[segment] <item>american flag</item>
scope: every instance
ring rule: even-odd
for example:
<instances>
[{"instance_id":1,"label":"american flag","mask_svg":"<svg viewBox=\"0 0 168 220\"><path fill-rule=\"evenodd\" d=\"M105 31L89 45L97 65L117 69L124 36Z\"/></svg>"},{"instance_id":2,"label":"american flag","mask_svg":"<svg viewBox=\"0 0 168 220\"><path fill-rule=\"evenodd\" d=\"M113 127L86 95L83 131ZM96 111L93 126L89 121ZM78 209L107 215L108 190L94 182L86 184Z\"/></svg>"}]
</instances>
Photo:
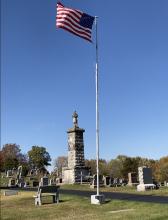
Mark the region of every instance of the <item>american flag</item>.
<instances>
[{"instance_id":1,"label":"american flag","mask_svg":"<svg viewBox=\"0 0 168 220\"><path fill-rule=\"evenodd\" d=\"M59 2L57 4L57 12L56 21L56 25L58 28L62 28L74 34L91 42L92 42L91 37L93 21L94 21L94 17L82 12L82 11L65 7Z\"/></svg>"}]
</instances>

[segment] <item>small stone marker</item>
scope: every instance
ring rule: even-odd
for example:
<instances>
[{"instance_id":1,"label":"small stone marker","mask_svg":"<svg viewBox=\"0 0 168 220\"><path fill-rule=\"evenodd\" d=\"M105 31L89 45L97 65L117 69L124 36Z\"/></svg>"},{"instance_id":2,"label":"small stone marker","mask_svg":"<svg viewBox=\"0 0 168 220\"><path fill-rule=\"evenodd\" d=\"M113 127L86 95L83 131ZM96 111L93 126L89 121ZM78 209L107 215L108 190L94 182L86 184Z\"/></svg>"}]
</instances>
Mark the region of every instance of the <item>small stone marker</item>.
<instances>
[{"instance_id":1,"label":"small stone marker","mask_svg":"<svg viewBox=\"0 0 168 220\"><path fill-rule=\"evenodd\" d=\"M93 179L91 183L90 188L96 188L97 186L97 175L93 175ZM103 187L104 185L103 176L101 175L99 175L99 187Z\"/></svg>"},{"instance_id":2,"label":"small stone marker","mask_svg":"<svg viewBox=\"0 0 168 220\"><path fill-rule=\"evenodd\" d=\"M7 190L9 191L4 191L4 196L7 196L18 195L18 191L14 190Z\"/></svg>"}]
</instances>

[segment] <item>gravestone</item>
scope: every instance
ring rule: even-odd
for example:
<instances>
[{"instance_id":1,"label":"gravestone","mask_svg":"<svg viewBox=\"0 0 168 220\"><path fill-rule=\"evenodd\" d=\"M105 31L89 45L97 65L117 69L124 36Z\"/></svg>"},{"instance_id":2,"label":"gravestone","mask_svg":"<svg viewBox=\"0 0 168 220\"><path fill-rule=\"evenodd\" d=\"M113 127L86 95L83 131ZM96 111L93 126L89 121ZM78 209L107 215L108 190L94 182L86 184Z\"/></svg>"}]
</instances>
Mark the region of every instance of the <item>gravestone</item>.
<instances>
[{"instance_id":1,"label":"gravestone","mask_svg":"<svg viewBox=\"0 0 168 220\"><path fill-rule=\"evenodd\" d=\"M138 169L139 181L139 185L137 185L137 191L144 191L148 189L154 189L155 187L155 185L153 183L152 176L152 172L151 168L143 167L139 167Z\"/></svg>"},{"instance_id":2,"label":"gravestone","mask_svg":"<svg viewBox=\"0 0 168 220\"><path fill-rule=\"evenodd\" d=\"M168 185L167 181L164 181L164 186L168 186Z\"/></svg>"},{"instance_id":3,"label":"gravestone","mask_svg":"<svg viewBox=\"0 0 168 220\"><path fill-rule=\"evenodd\" d=\"M112 184L112 178L109 176L103 176L104 187L105 186L111 186Z\"/></svg>"},{"instance_id":4,"label":"gravestone","mask_svg":"<svg viewBox=\"0 0 168 220\"><path fill-rule=\"evenodd\" d=\"M49 185L56 185L56 181L53 179L49 179Z\"/></svg>"},{"instance_id":5,"label":"gravestone","mask_svg":"<svg viewBox=\"0 0 168 220\"><path fill-rule=\"evenodd\" d=\"M25 185L25 183L24 178L20 178L19 181L19 185L18 183L19 187L23 188Z\"/></svg>"},{"instance_id":6,"label":"gravestone","mask_svg":"<svg viewBox=\"0 0 168 220\"><path fill-rule=\"evenodd\" d=\"M22 175L22 165L20 166L18 166L17 173L17 178L18 180L21 179Z\"/></svg>"},{"instance_id":7,"label":"gravestone","mask_svg":"<svg viewBox=\"0 0 168 220\"><path fill-rule=\"evenodd\" d=\"M6 174L6 177L12 177L13 173L12 175L12 170L8 170Z\"/></svg>"},{"instance_id":8,"label":"gravestone","mask_svg":"<svg viewBox=\"0 0 168 220\"><path fill-rule=\"evenodd\" d=\"M128 186L133 186L138 185L137 177L137 173L135 172L132 172L128 173Z\"/></svg>"},{"instance_id":9,"label":"gravestone","mask_svg":"<svg viewBox=\"0 0 168 220\"><path fill-rule=\"evenodd\" d=\"M62 183L62 178L57 177L56 180L56 184L58 184Z\"/></svg>"},{"instance_id":10,"label":"gravestone","mask_svg":"<svg viewBox=\"0 0 168 220\"><path fill-rule=\"evenodd\" d=\"M90 185L90 188L96 188L97 186L97 175L93 175L93 178ZM99 175L99 187L103 187L104 185L103 176L101 175Z\"/></svg>"},{"instance_id":11,"label":"gravestone","mask_svg":"<svg viewBox=\"0 0 168 220\"><path fill-rule=\"evenodd\" d=\"M26 188L30 186L29 180L28 182L27 180L24 184L24 188Z\"/></svg>"},{"instance_id":12,"label":"gravestone","mask_svg":"<svg viewBox=\"0 0 168 220\"><path fill-rule=\"evenodd\" d=\"M119 186L126 186L128 183L129 182L125 179L121 178L119 180Z\"/></svg>"},{"instance_id":13,"label":"gravestone","mask_svg":"<svg viewBox=\"0 0 168 220\"><path fill-rule=\"evenodd\" d=\"M4 196L18 195L18 191L16 190L5 190L4 192Z\"/></svg>"},{"instance_id":14,"label":"gravestone","mask_svg":"<svg viewBox=\"0 0 168 220\"><path fill-rule=\"evenodd\" d=\"M49 184L49 180L47 176L43 176L45 177L42 177L40 182L40 186L48 186Z\"/></svg>"},{"instance_id":15,"label":"gravestone","mask_svg":"<svg viewBox=\"0 0 168 220\"><path fill-rule=\"evenodd\" d=\"M119 178L114 178L113 181L112 186L113 186L117 187L121 185L120 180Z\"/></svg>"},{"instance_id":16,"label":"gravestone","mask_svg":"<svg viewBox=\"0 0 168 220\"><path fill-rule=\"evenodd\" d=\"M9 187L15 187L16 185L16 180L14 179L9 179L8 186Z\"/></svg>"}]
</instances>

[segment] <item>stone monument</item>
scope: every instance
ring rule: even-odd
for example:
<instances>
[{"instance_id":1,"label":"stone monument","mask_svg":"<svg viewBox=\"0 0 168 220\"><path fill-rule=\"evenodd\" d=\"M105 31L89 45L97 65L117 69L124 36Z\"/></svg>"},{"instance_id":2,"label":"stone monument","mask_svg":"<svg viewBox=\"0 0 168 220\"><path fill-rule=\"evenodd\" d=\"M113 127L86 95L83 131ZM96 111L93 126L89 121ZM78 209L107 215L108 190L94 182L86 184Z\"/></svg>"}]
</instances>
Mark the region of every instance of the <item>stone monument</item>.
<instances>
[{"instance_id":1,"label":"stone monument","mask_svg":"<svg viewBox=\"0 0 168 220\"><path fill-rule=\"evenodd\" d=\"M73 120L73 128L71 128L67 131L68 137L68 167L64 167L62 171L62 177L63 183L73 184L76 183L80 183L81 181L81 172L82 174L82 182L85 182L86 179L89 174L89 168L85 166L84 151L84 146L83 133L86 131L83 129L78 127L78 115L75 110L72 116Z\"/></svg>"},{"instance_id":2,"label":"stone monument","mask_svg":"<svg viewBox=\"0 0 168 220\"><path fill-rule=\"evenodd\" d=\"M152 176L152 172L151 168L148 168L144 166L142 167L138 167L139 183L139 185L137 185L137 191L146 191L148 189L154 189L156 187L153 183Z\"/></svg>"}]
</instances>

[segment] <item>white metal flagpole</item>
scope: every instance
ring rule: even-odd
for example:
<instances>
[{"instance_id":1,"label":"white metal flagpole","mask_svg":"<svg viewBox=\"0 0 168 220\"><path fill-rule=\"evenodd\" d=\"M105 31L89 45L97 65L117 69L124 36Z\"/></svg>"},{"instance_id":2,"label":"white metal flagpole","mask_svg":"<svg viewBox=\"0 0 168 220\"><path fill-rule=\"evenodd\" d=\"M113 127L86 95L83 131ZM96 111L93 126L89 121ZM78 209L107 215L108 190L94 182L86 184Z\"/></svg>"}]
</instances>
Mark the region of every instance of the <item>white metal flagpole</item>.
<instances>
[{"instance_id":1,"label":"white metal flagpole","mask_svg":"<svg viewBox=\"0 0 168 220\"><path fill-rule=\"evenodd\" d=\"M99 17L95 17L96 34L96 157L97 173L97 196L99 196L99 80L98 63L98 37L97 18Z\"/></svg>"},{"instance_id":2,"label":"white metal flagpole","mask_svg":"<svg viewBox=\"0 0 168 220\"><path fill-rule=\"evenodd\" d=\"M104 195L100 195L99 192L99 79L98 62L98 34L97 21L98 17L96 15L95 19L96 33L96 72L95 76L96 80L96 156L97 174L97 194L95 195L91 195L91 204L100 204L104 202L105 200L105 199Z\"/></svg>"}]
</instances>

